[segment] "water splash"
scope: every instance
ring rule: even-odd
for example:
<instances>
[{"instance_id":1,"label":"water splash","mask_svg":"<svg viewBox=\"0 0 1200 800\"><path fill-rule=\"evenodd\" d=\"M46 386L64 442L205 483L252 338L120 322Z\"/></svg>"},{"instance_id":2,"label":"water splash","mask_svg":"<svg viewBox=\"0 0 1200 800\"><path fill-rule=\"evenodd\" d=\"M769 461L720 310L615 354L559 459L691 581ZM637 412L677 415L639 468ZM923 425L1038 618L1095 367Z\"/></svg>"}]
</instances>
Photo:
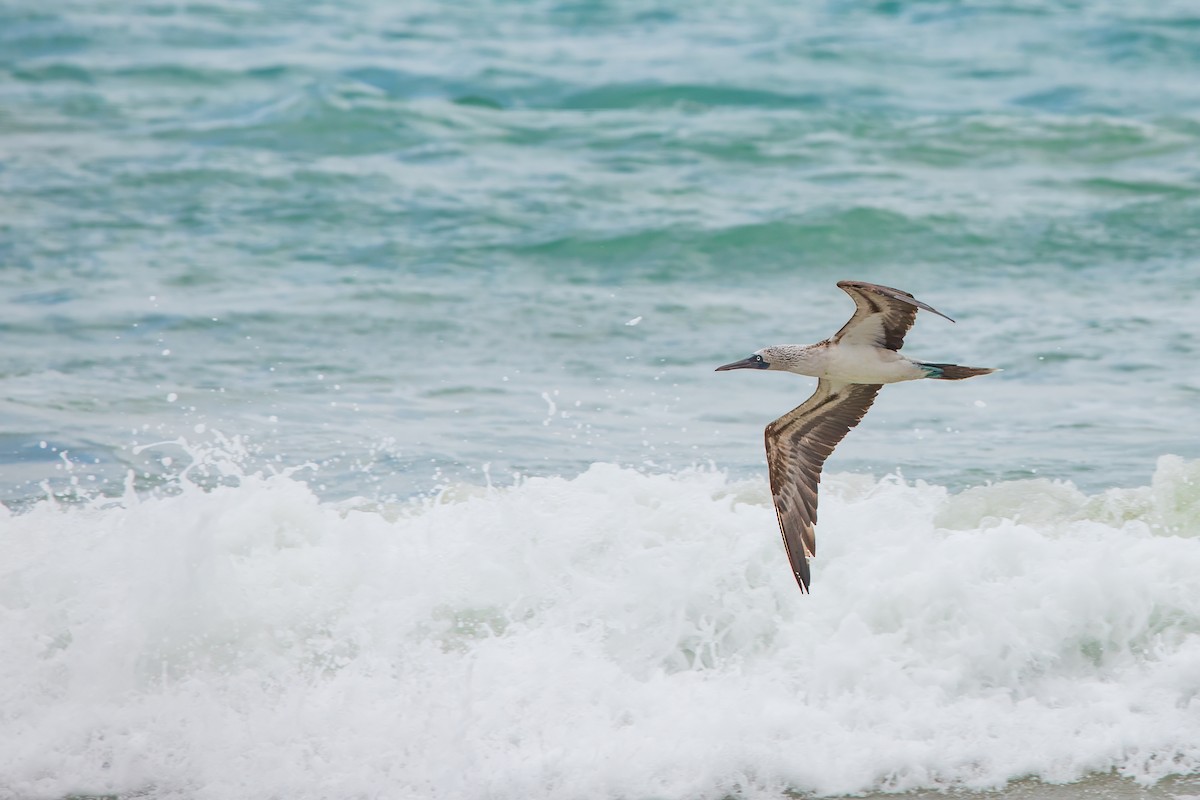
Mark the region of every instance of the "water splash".
<instances>
[{"instance_id":1,"label":"water splash","mask_svg":"<svg viewBox=\"0 0 1200 800\"><path fill-rule=\"evenodd\" d=\"M656 475L599 463L576 478L529 478L505 488L460 485L410 504L326 503L293 474L243 474L218 455L170 441L191 463L234 481L181 481L175 492L74 506L49 503L0 518L7 555L0 632L13 646L0 669L6 747L0 769L19 796L51 797L79 791L205 797L276 794L302 798L419 791L426 797L687 796L776 796L786 790L823 794L932 787L990 788L1027 775L1060 782L1111 770L1146 783L1200 768L1200 556L1192 545L1200 523L1200 463L1164 456L1150 486L1088 495L1065 483L1017 480L954 494L937 485L838 474L826 478L813 596L800 597L786 570L765 485L704 469Z\"/></svg>"}]
</instances>

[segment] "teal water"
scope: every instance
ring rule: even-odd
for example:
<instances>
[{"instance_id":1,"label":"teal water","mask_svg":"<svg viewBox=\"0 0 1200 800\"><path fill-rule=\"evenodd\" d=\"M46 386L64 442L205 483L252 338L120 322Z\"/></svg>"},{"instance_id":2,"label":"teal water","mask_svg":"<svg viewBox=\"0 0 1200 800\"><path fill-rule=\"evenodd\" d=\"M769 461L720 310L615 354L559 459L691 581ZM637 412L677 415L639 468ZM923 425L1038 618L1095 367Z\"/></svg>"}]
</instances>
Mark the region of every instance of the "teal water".
<instances>
[{"instance_id":1,"label":"teal water","mask_svg":"<svg viewBox=\"0 0 1200 800\"><path fill-rule=\"evenodd\" d=\"M54 548L118 523L77 521L70 509L107 508L158 531L166 519L220 519L244 502L221 488L272 504L258 477L286 475L288 503L393 510L419 497L472 497L485 486L540 498L524 513L576 524L527 482L559 479L582 504L593 492L635 502L618 516L635 530L694 468L727 476L728 486L695 488L684 508L744 497L766 512L762 465L762 426L807 397L812 382L779 375L712 372L766 344L817 341L835 332L853 308L834 283L848 277L904 288L958 321L920 315L905 351L924 360L1003 368L985 379L891 386L828 464L849 486L912 487L892 511L964 499L972 529L1028 522L1052 540L1076 522L1144 526L1180 537L1171 560L1187 564L1197 529L1192 464L1200 443L1200 9L1194 4L1031 0L783 3L545 2L82 2L6 2L0 10L0 501L51 540L19 553L9 609L57 608L7 636L43 647L18 673L27 693L69 718L117 720L107 734L141 725L133 703L105 716L85 690L46 689L65 668L141 655L109 688L166 703L143 683L148 661L221 687L228 667L173 657L156 620L112 650L69 655L84 600L35 588L90 581L88 569ZM776 734L683 782L661 764L612 783L570 783L588 762L568 759L534 775L466 769L464 782L425 775L448 796L625 796L722 797L722 793L988 787L1031 775L1061 782L1112 769L1139 781L1192 771L1197 756L1166 709L1120 749L1115 738L1040 762L909 753L911 773L779 771L762 759ZM72 741L45 758L10 762L24 797L148 789L200 797L334 790L310 773L225 783L178 759L214 743L191 739L152 758L129 743L118 779L90 733L66 733L31 707L18 730L30 742ZM1150 644L1174 655L1163 709L1195 707L1196 584L1146 555L1145 577L1161 589L1137 632L1117 635L1103 604L1076 608L1046 634L1070 651L1009 648L1077 679L1089 652L1101 685ZM423 649L446 619L476 616L516 630L554 603L539 595L459 596L450 577L437 607L404 610ZM345 652L392 658L390 633L365 643L335 625L266 612L193 633L202 642L258 641L247 630L320 631ZM735 685L742 658L778 656L787 634L737 631L705 662ZM283 545L240 516L228 528L267 539L234 545L205 527L177 548L227 541L209 565ZM137 618L161 589L148 564L145 586L114 604L108 618ZM215 578L171 607L183 620L230 588ZM106 575L157 545L137 537L94 563ZM679 619L719 619L730 598L686 601ZM983 697L1000 680L982 666L977 683L954 684L946 696ZM305 650L279 686L306 686L314 654ZM774 523L766 513L751 526L775 564ZM280 574L266 567L237 592L271 591ZM396 776L363 783L346 797L396 789ZM274 675L275 652L234 666ZM57 540L45 502L69 501ZM478 741L528 741L532 733L489 730ZM135 513L135 498L165 503L177 494L184 505ZM626 573L617 597L659 580ZM877 741L914 742L926 734L891 728ZM593 477L598 466L627 468L642 477ZM1044 686L1029 694L1050 709L1062 698ZM738 592L760 598L755 566ZM496 762L531 756L482 746ZM472 521L504 519L510 499ZM545 630L576 631L566 612ZM316 538L347 541L331 521ZM364 610L344 625L373 631ZM1029 724L1052 742L1050 717ZM494 559L521 571L516 549ZM952 507L919 530L943 529ZM505 536L535 535L511 519ZM608 753L615 764L648 745ZM352 772L368 762L329 758ZM598 723L596 742L620 739Z\"/></svg>"},{"instance_id":2,"label":"teal water","mask_svg":"<svg viewBox=\"0 0 1200 800\"><path fill-rule=\"evenodd\" d=\"M1141 12L1116 3L871 3L700 5L686 10L658 4L284 4L280 3L7 5L0 21L0 213L4 303L3 486L9 502L32 493L66 452L100 480L119 483L128 468L158 474L129 448L206 429L245 437L268 459L327 464L322 480L333 494L407 495L490 466L494 474L570 474L595 461L755 468L757 429L806 394L806 384L710 376L709 367L775 341L816 341L837 329L851 308L832 283L848 277L902 286L960 320L955 329L932 317L916 326L909 348L925 358L1005 367L1004 376L968 386L904 387L890 395L838 456L844 468L910 474L959 485L1036 473L1103 487L1143 481L1162 452L1197 455L1196 370L1200 170L1200 19L1186 2Z\"/></svg>"}]
</instances>

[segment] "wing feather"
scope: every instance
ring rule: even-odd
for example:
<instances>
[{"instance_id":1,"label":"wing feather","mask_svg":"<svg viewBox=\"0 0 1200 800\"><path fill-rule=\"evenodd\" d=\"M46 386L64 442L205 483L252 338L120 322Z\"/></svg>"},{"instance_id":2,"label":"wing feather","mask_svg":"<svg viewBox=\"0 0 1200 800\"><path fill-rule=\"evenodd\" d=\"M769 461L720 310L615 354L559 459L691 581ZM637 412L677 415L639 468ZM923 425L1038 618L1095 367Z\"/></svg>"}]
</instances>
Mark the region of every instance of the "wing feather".
<instances>
[{"instance_id":1,"label":"wing feather","mask_svg":"<svg viewBox=\"0 0 1200 800\"><path fill-rule=\"evenodd\" d=\"M766 426L765 441L772 494L782 535L793 572L802 591L807 592L810 581L808 559L815 555L815 525L817 517L817 491L823 464L836 446L867 412L882 386L878 384L835 384L822 379L814 393L805 403Z\"/></svg>"},{"instance_id":2,"label":"wing feather","mask_svg":"<svg viewBox=\"0 0 1200 800\"><path fill-rule=\"evenodd\" d=\"M840 281L837 285L849 294L856 304L856 311L849 321L831 339L836 343L879 346L895 351L901 348L905 335L914 323L918 309L926 310L948 319L953 320L930 306L916 299L909 293L889 287L858 281Z\"/></svg>"}]
</instances>

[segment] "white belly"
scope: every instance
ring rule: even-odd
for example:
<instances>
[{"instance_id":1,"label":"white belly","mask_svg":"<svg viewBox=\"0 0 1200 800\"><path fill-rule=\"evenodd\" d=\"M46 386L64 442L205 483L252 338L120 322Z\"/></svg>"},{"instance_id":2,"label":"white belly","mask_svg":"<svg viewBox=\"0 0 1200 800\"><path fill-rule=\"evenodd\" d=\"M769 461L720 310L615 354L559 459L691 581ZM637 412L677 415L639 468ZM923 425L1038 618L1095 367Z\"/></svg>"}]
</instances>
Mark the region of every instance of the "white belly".
<instances>
[{"instance_id":1,"label":"white belly","mask_svg":"<svg viewBox=\"0 0 1200 800\"><path fill-rule=\"evenodd\" d=\"M825 354L824 367L821 377L834 382L876 384L883 384L926 378L927 372L906 357L896 352L872 346L847 345L841 344L828 348Z\"/></svg>"}]
</instances>

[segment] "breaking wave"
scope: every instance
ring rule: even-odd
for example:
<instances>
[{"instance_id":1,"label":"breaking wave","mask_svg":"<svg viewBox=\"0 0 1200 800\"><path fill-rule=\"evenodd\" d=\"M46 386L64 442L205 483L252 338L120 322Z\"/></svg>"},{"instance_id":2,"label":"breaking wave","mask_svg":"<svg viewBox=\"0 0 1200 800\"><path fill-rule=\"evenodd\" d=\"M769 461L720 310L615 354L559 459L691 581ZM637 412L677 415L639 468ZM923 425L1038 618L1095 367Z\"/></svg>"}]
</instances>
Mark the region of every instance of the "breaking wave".
<instances>
[{"instance_id":1,"label":"breaking wave","mask_svg":"<svg viewBox=\"0 0 1200 800\"><path fill-rule=\"evenodd\" d=\"M1032 479L977 487L955 494L937 485L837 474L825 479L813 595L800 595L787 568L765 483L702 470L657 475L600 463L575 478L528 478L509 488L458 486L413 504L323 503L297 475L241 475L204 488L182 480L176 492L64 505L48 500L20 513L0 511L5 557L0 584L0 635L9 653L0 662L0 798L56 798L79 793L140 794L153 797L702 798L950 787L984 788L1031 776L1058 783L1109 770L1147 784L1200 768L1200 463L1164 455L1149 486L1087 495L1066 483Z\"/></svg>"}]
</instances>

